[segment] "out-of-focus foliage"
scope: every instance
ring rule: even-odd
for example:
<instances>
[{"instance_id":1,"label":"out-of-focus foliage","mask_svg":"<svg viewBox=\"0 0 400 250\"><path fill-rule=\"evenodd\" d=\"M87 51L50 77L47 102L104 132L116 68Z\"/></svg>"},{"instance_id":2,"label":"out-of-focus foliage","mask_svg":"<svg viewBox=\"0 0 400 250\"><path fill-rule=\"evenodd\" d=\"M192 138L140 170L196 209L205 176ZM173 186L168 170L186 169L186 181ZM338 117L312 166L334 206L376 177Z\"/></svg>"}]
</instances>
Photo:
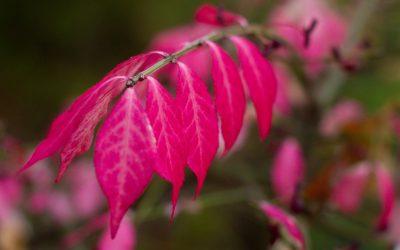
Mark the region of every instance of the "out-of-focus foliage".
<instances>
[{"instance_id":1,"label":"out-of-focus foliage","mask_svg":"<svg viewBox=\"0 0 400 250\"><path fill-rule=\"evenodd\" d=\"M44 135L52 118L73 98L100 79L102 75L119 62L148 48L153 37L162 30L191 22L194 11L203 1L197 0L188 1L178 0L163 1L155 0L90 1L86 0L56 1L27 1L1 0L0 5L0 131L2 138L5 132L24 142L24 146L29 146ZM250 200L264 199L262 192L273 198L274 194L268 175L276 151L286 133L284 126L274 130L266 143L261 143L257 137L256 128L252 128L241 149L228 158L214 162L202 195L199 199L200 207L191 201L191 188L195 186L194 176L189 177L183 193L182 211L171 226L168 222L168 214L162 206L169 200L169 192L158 179L150 187L137 209L137 249L265 249L272 236L265 217ZM379 114L392 101L400 102L400 2L393 0L381 0L368 23L365 35L369 48L367 57L359 70L349 75L339 93L340 99L354 99L360 101L368 115ZM363 209L354 215L344 215L338 212L324 213L309 229L307 237L313 249L335 249L353 244L360 245L362 249L386 249L387 245L384 241L369 236L375 233L369 226L380 208L375 199L366 198L361 205ZM83 216L64 227L56 221L70 214L50 206L44 210L61 216L44 219L36 215L25 218L30 226L15 224L29 230L21 232L26 243L34 249L55 249L68 233L87 223ZM311 152L308 147L303 149L310 172L306 178L310 179L318 174L321 178L316 187L308 187L306 196L324 197L324 175L329 176L329 170L319 173L320 163L335 158L325 153L335 147L334 141ZM240 13L251 21L264 23L271 8L282 1L237 0L233 1L222 1L226 7ZM372 128L379 128L379 120L349 128L351 144L339 149L339 155L352 163L354 155L342 153L354 149L352 144L373 140L364 138L363 132L369 133L369 125L376 123ZM357 1L339 1L339 11L350 17ZM101 233L98 229L79 249L88 249L96 243ZM24 205L15 205L19 212L32 212ZM399 164L394 175L398 189ZM13 162L12 168L16 170L21 162ZM103 203L97 207L101 211L106 207ZM309 159L312 154L319 154L315 159ZM50 167L55 170L56 164L49 163ZM246 188L238 187L246 182ZM6 156L1 151L0 158ZM67 189L63 186L54 189Z\"/></svg>"}]
</instances>

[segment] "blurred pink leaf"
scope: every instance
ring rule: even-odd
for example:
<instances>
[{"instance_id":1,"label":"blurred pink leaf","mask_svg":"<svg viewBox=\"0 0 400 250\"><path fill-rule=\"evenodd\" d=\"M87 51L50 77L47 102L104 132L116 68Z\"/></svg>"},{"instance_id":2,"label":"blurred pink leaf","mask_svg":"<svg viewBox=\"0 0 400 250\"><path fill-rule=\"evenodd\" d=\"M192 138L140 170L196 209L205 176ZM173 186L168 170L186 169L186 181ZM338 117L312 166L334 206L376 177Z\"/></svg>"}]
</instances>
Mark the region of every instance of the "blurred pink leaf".
<instances>
[{"instance_id":1,"label":"blurred pink leaf","mask_svg":"<svg viewBox=\"0 0 400 250\"><path fill-rule=\"evenodd\" d=\"M203 185L208 170L218 148L218 126L216 110L214 104L205 84L197 75L182 62L178 62L179 72L179 79L177 91L177 101L182 113L183 119L183 130L185 138L185 145L188 151L188 161L189 168L193 171L197 178L197 184L196 195L198 195Z\"/></svg>"},{"instance_id":2,"label":"blurred pink leaf","mask_svg":"<svg viewBox=\"0 0 400 250\"><path fill-rule=\"evenodd\" d=\"M392 179L392 175L387 168L386 168L379 162L376 167L375 172L377 182L377 186L379 197L381 204L381 212L378 219L377 226L378 230L386 230L395 204L395 191L394 184Z\"/></svg>"},{"instance_id":3,"label":"blurred pink leaf","mask_svg":"<svg viewBox=\"0 0 400 250\"><path fill-rule=\"evenodd\" d=\"M286 138L283 142L278 150L277 155L274 160L271 172L271 176L272 186L280 201L286 204L290 204L292 200L293 196L298 185L303 179L304 175L304 167L305 167L302 150L298 142L295 138Z\"/></svg>"},{"instance_id":4,"label":"blurred pink leaf","mask_svg":"<svg viewBox=\"0 0 400 250\"><path fill-rule=\"evenodd\" d=\"M154 135L145 112L133 88L128 88L116 105L100 129L95 146L94 160L97 177L100 184L107 198L110 209L110 218L111 234L113 238L116 235L120 222L130 206L141 196L148 185L151 179L156 160Z\"/></svg>"},{"instance_id":5,"label":"blurred pink leaf","mask_svg":"<svg viewBox=\"0 0 400 250\"><path fill-rule=\"evenodd\" d=\"M360 121L363 117L364 114L362 106L358 102L350 100L346 100L339 103L326 113L323 118L320 125L320 131L322 135L330 137L331 136L335 136L339 134L343 127L354 122Z\"/></svg>"},{"instance_id":6,"label":"blurred pink leaf","mask_svg":"<svg viewBox=\"0 0 400 250\"><path fill-rule=\"evenodd\" d=\"M240 64L243 74L244 79L252 101L256 109L259 132L260 137L265 140L270 130L272 120L273 106L276 98L277 86L277 81L271 65L262 55L256 46L247 39L236 36L232 36L231 39L237 48Z\"/></svg>"},{"instance_id":7,"label":"blurred pink leaf","mask_svg":"<svg viewBox=\"0 0 400 250\"><path fill-rule=\"evenodd\" d=\"M363 162L351 168L343 171L335 183L334 183L330 199L330 202L341 211L345 213L352 213L356 212L359 207L361 203L367 182L371 172L371 167L369 163Z\"/></svg>"},{"instance_id":8,"label":"blurred pink leaf","mask_svg":"<svg viewBox=\"0 0 400 250\"><path fill-rule=\"evenodd\" d=\"M230 26L236 24L246 25L247 24L247 20L243 17L239 15L210 4L202 4L197 10L195 14L195 20L200 23L203 23L216 26Z\"/></svg>"},{"instance_id":9,"label":"blurred pink leaf","mask_svg":"<svg viewBox=\"0 0 400 250\"><path fill-rule=\"evenodd\" d=\"M91 216L95 216L103 204L103 200L101 190L97 182L94 172L93 164L87 160L81 160L73 164L71 171L66 175L64 188L60 190L55 190L52 186L52 181L53 175L47 166L43 165L28 172L32 186L27 195L29 211L36 214L42 214L46 213L51 215L54 219L61 223L68 223L73 220Z\"/></svg>"},{"instance_id":10,"label":"blurred pink leaf","mask_svg":"<svg viewBox=\"0 0 400 250\"><path fill-rule=\"evenodd\" d=\"M323 58L329 56L333 47L340 47L344 41L347 31L347 20L336 12L332 7L327 4L327 1L319 0L289 0L284 2L272 11L269 23L277 32L281 36L290 42L308 62L308 69L310 73L318 73L323 69L324 63ZM315 19L318 23L310 36L310 43L308 47L304 46L304 32L311 24Z\"/></svg>"}]
</instances>

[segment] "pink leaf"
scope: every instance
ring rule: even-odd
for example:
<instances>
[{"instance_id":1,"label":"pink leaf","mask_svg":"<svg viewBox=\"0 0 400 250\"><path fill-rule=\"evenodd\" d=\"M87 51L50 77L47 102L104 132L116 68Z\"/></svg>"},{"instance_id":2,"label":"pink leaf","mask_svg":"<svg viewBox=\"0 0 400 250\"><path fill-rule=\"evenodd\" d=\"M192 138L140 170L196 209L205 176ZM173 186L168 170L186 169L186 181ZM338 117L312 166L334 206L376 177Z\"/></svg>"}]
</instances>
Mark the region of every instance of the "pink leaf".
<instances>
[{"instance_id":1,"label":"pink leaf","mask_svg":"<svg viewBox=\"0 0 400 250\"><path fill-rule=\"evenodd\" d=\"M93 138L95 129L100 120L106 115L108 111L109 105L112 99L122 91L123 84L121 84L124 81L116 82L120 85L117 91L111 92L103 97L98 96L93 99L93 105L91 108L87 109L85 114L75 131L71 134L70 138L65 145L60 153L61 157L61 164L59 172L56 181L59 182L70 164L75 157L89 150L92 143ZM121 79L126 80L125 77Z\"/></svg>"},{"instance_id":2,"label":"pink leaf","mask_svg":"<svg viewBox=\"0 0 400 250\"><path fill-rule=\"evenodd\" d=\"M395 203L395 190L393 181L391 177L391 174L388 169L382 166L379 162L375 170L376 177L377 181L377 185L379 197L381 204L381 212L379 216L377 226L378 230L383 230L387 229L388 225Z\"/></svg>"},{"instance_id":3,"label":"pink leaf","mask_svg":"<svg viewBox=\"0 0 400 250\"><path fill-rule=\"evenodd\" d=\"M217 110L221 119L222 132L225 144L224 154L231 149L238 136L243 124L243 119L246 106L246 102L243 88L238 70L234 62L226 52L218 45L210 41L207 42L211 52L213 62L212 73L214 84Z\"/></svg>"},{"instance_id":4,"label":"pink leaf","mask_svg":"<svg viewBox=\"0 0 400 250\"><path fill-rule=\"evenodd\" d=\"M277 81L271 65L262 55L255 45L247 39L235 36L232 36L231 39L237 48L244 79L246 84L251 98L256 110L260 137L264 140L269 132L271 126L273 107L276 98L277 86Z\"/></svg>"},{"instance_id":5,"label":"pink leaf","mask_svg":"<svg viewBox=\"0 0 400 250\"><path fill-rule=\"evenodd\" d=\"M58 182L75 156L79 155L89 150L93 139L94 130L99 121L107 114L109 105L112 99L119 94L124 86L124 84L118 83L119 87L118 91L102 98L100 97L96 100L97 102L94 109L88 111L79 126L71 136L71 140L66 144L61 153L61 165L57 180ZM145 62L155 58L150 55L163 56L162 52L157 51L153 51L146 54L140 55L132 58L127 61L120 64L109 74L114 75L121 75L126 76L125 81L129 77L131 77L141 69Z\"/></svg>"},{"instance_id":6,"label":"pink leaf","mask_svg":"<svg viewBox=\"0 0 400 250\"><path fill-rule=\"evenodd\" d=\"M339 103L335 106L328 112L326 113L321 122L320 127L320 131L322 135L329 137L334 136L339 134L343 128L347 125L361 120L364 114L362 106L356 101L351 100L347 100Z\"/></svg>"},{"instance_id":7,"label":"pink leaf","mask_svg":"<svg viewBox=\"0 0 400 250\"><path fill-rule=\"evenodd\" d=\"M296 189L300 181L302 181L304 174L304 161L302 151L300 146L297 140L293 138L287 138L282 144L279 149L276 157L273 164L271 175L273 188L278 197L283 203L288 204L291 202Z\"/></svg>"},{"instance_id":8,"label":"pink leaf","mask_svg":"<svg viewBox=\"0 0 400 250\"><path fill-rule=\"evenodd\" d=\"M175 101L172 97L161 85L157 80L151 77L148 77L148 83L149 85L147 101L147 113L154 132L157 143L157 154L159 155L160 161L155 167L155 171L165 179L172 183L173 187L172 203L173 207L171 217L173 215L178 199L180 189L183 184L184 178L184 168L187 160L186 156L182 130L182 118L180 114L177 110L178 107Z\"/></svg>"},{"instance_id":9,"label":"pink leaf","mask_svg":"<svg viewBox=\"0 0 400 250\"><path fill-rule=\"evenodd\" d=\"M99 132L95 147L94 158L95 167L98 180L107 198L109 204L111 217L110 221L112 238L116 235L121 220L128 209L143 193L151 179L156 160L155 149L155 139L149 121L133 88L128 88L114 108L102 126Z\"/></svg>"},{"instance_id":10,"label":"pink leaf","mask_svg":"<svg viewBox=\"0 0 400 250\"><path fill-rule=\"evenodd\" d=\"M334 184L330 198L330 202L334 204L339 210L345 213L352 213L356 211L359 207L361 203L364 191L371 171L371 167L368 163L362 162L352 168L345 171Z\"/></svg>"},{"instance_id":11,"label":"pink leaf","mask_svg":"<svg viewBox=\"0 0 400 250\"><path fill-rule=\"evenodd\" d=\"M20 171L22 171L30 167L38 161L48 157L56 153L61 153L61 157L62 163L57 180L59 180L74 157L88 150L92 141L94 129L99 121L106 114L110 101L122 91L126 80L139 70L150 53L133 57L122 63L117 66L98 83L92 87L74 101L67 110L57 117L53 123L47 136L37 147L29 160Z\"/></svg>"},{"instance_id":12,"label":"pink leaf","mask_svg":"<svg viewBox=\"0 0 400 250\"><path fill-rule=\"evenodd\" d=\"M268 202L264 201L259 205L267 217L281 226L286 230L290 237L292 237L295 241L300 249L306 249L306 245L305 240L303 234L300 229L296 222L295 218L287 214L282 210L276 206L273 205Z\"/></svg>"},{"instance_id":13,"label":"pink leaf","mask_svg":"<svg viewBox=\"0 0 400 250\"><path fill-rule=\"evenodd\" d=\"M110 237L110 233L109 230L105 231L102 236L99 242L98 249L101 250L109 250L113 249L118 250L133 250L137 247L135 247L136 243L136 234L135 229L133 223L128 219L130 218L124 218L121 223L118 235L113 239Z\"/></svg>"},{"instance_id":14,"label":"pink leaf","mask_svg":"<svg viewBox=\"0 0 400 250\"><path fill-rule=\"evenodd\" d=\"M191 70L184 63L178 62L179 74L177 93L177 102L181 110L183 118L183 130L185 138L188 156L188 164L190 169L195 173L198 182L196 194L199 194L205 179L209 167L216 153L218 146L218 126L216 110L213 104L212 99L207 90L205 83Z\"/></svg>"},{"instance_id":15,"label":"pink leaf","mask_svg":"<svg viewBox=\"0 0 400 250\"><path fill-rule=\"evenodd\" d=\"M247 24L247 20L243 17L239 15L229 11L224 10L223 8L219 8L213 5L209 4L204 4L198 8L195 14L195 20L200 23L203 23L211 25L220 26L228 26L236 24L240 24L243 26Z\"/></svg>"}]
</instances>

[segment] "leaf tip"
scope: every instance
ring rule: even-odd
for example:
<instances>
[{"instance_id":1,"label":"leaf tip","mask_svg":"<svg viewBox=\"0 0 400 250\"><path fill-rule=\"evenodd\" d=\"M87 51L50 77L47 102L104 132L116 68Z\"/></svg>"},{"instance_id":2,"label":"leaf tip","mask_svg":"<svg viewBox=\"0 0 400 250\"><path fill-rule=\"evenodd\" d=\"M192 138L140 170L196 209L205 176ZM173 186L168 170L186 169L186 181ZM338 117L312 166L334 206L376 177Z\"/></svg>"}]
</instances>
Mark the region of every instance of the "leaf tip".
<instances>
[{"instance_id":1,"label":"leaf tip","mask_svg":"<svg viewBox=\"0 0 400 250\"><path fill-rule=\"evenodd\" d=\"M198 181L197 185L193 199L194 200L196 200L199 196L203 187L204 182L205 180L205 176L197 176L197 183Z\"/></svg>"},{"instance_id":2,"label":"leaf tip","mask_svg":"<svg viewBox=\"0 0 400 250\"><path fill-rule=\"evenodd\" d=\"M111 239L115 239L116 236L122 219L122 217L120 218L115 217L117 216L113 216L111 213L110 224L110 231Z\"/></svg>"},{"instance_id":3,"label":"leaf tip","mask_svg":"<svg viewBox=\"0 0 400 250\"><path fill-rule=\"evenodd\" d=\"M182 184L173 184L172 191L172 198L171 207L170 222L172 222L174 220L176 209L179 197L179 195Z\"/></svg>"},{"instance_id":4,"label":"leaf tip","mask_svg":"<svg viewBox=\"0 0 400 250\"><path fill-rule=\"evenodd\" d=\"M32 161L32 158L26 162L22 167L23 168L21 168L17 171L17 175L19 175L26 171L26 170L32 166L36 163L36 161Z\"/></svg>"},{"instance_id":5,"label":"leaf tip","mask_svg":"<svg viewBox=\"0 0 400 250\"><path fill-rule=\"evenodd\" d=\"M68 166L67 165L62 163L60 167L59 171L54 181L57 184L61 182L61 180L63 177L66 171Z\"/></svg>"}]
</instances>

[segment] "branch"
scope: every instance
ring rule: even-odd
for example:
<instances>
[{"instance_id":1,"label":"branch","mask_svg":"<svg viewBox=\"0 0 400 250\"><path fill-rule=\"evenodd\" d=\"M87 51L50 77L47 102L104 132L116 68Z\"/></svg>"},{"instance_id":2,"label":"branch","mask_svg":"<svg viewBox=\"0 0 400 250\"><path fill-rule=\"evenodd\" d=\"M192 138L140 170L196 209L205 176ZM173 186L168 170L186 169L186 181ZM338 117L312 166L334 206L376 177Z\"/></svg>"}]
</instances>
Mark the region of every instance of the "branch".
<instances>
[{"instance_id":1,"label":"branch","mask_svg":"<svg viewBox=\"0 0 400 250\"><path fill-rule=\"evenodd\" d=\"M220 41L229 36L238 35L256 35L262 36L269 39L277 41L282 44L287 45L288 49L290 47L287 42L283 40L283 39L268 32L264 26L260 25L247 25L245 26L234 26L222 29L210 33L198 39L191 42L186 45L181 49L173 53L158 61L144 70L138 73L127 81L126 86L131 87L135 85L138 82L143 80L147 77L171 63L175 63L177 59L202 46L205 41L212 41L216 42Z\"/></svg>"}]
</instances>

